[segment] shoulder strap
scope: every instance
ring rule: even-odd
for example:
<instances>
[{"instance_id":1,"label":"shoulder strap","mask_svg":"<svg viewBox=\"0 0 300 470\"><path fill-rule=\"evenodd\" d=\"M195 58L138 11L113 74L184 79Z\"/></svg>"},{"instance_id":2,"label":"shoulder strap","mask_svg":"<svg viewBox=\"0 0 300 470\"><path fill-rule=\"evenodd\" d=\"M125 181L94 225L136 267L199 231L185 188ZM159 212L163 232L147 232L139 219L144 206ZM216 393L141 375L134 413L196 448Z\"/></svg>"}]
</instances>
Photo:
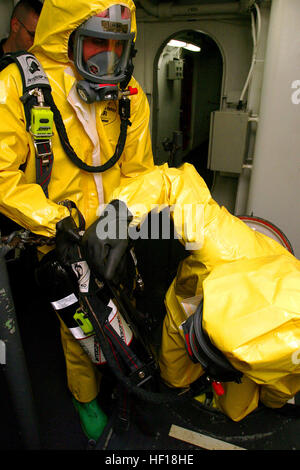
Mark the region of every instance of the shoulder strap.
<instances>
[{"instance_id":1,"label":"shoulder strap","mask_svg":"<svg viewBox=\"0 0 300 470\"><path fill-rule=\"evenodd\" d=\"M24 104L26 119L26 125L27 131L29 131L31 118L30 113L33 105L37 104L36 99L33 95L28 92L36 88L47 89L51 92L51 87L48 78L41 65L34 55L25 51L20 51L15 53L8 53L3 56L0 61L0 72L10 64L15 63L18 67L22 79L23 93L21 100Z\"/></svg>"},{"instance_id":2,"label":"shoulder strap","mask_svg":"<svg viewBox=\"0 0 300 470\"><path fill-rule=\"evenodd\" d=\"M34 55L25 51L21 51L14 53L7 53L1 58L0 65L0 72L11 63L15 62L18 66L21 74L23 84L23 88L24 92L37 87L42 88L46 87L51 89L51 87L48 78L41 65Z\"/></svg>"},{"instance_id":3,"label":"shoulder strap","mask_svg":"<svg viewBox=\"0 0 300 470\"><path fill-rule=\"evenodd\" d=\"M34 55L24 51L20 51L16 53L7 53L1 58L0 65L0 71L7 67L10 63L15 63L18 67L22 79L23 93L20 99L23 102L26 121L26 130L30 133L31 127L31 120L32 108L38 104L37 97L33 91L37 89L51 93L51 87L48 78L41 65ZM42 188L47 198L48 196L48 187L51 175L53 163L53 157L51 141L52 131L49 135L41 133L37 136L33 135L33 141L35 149L36 159L36 181Z\"/></svg>"}]
</instances>

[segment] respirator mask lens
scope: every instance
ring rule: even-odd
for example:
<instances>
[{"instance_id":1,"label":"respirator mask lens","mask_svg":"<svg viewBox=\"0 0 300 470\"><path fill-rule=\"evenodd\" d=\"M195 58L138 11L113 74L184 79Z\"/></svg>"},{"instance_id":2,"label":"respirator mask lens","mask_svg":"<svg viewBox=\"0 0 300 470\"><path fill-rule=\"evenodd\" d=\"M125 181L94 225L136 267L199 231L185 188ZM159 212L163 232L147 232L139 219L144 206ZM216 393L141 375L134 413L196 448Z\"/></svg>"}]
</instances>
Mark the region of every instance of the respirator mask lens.
<instances>
[{"instance_id":1,"label":"respirator mask lens","mask_svg":"<svg viewBox=\"0 0 300 470\"><path fill-rule=\"evenodd\" d=\"M131 49L135 34L131 32L131 12L127 7L119 5L115 5L102 12L90 18L78 28L75 34L74 53L74 60L76 68L83 78L93 83L106 84L115 84L120 83L126 79L126 75Z\"/></svg>"},{"instance_id":2,"label":"respirator mask lens","mask_svg":"<svg viewBox=\"0 0 300 470\"><path fill-rule=\"evenodd\" d=\"M85 37L83 39L83 62L88 72L96 77L96 78L110 75L114 75L116 78L121 73L122 59L124 58L123 54L126 47L126 41Z\"/></svg>"}]
</instances>

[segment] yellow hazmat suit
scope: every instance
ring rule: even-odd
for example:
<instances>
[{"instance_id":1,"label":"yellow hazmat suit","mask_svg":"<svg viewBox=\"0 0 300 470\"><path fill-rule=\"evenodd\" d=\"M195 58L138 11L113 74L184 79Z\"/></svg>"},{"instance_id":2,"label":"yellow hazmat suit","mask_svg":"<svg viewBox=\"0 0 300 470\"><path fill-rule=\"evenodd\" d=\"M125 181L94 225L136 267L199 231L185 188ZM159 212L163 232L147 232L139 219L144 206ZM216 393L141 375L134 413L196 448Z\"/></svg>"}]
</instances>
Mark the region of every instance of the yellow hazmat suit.
<instances>
[{"instance_id":1,"label":"yellow hazmat suit","mask_svg":"<svg viewBox=\"0 0 300 470\"><path fill-rule=\"evenodd\" d=\"M133 77L129 85L138 88L138 94L131 96L131 125L128 129L126 146L119 162L112 168L101 174L93 174L82 171L71 162L62 149L56 129L52 140L54 157L54 163L49 188L49 199L45 197L41 187L35 183L35 153L31 135L26 131L23 105L20 100L22 93L22 83L20 74L15 64L11 64L0 74L0 211L19 224L35 233L47 236L54 236L56 231L56 223L69 215L67 208L57 203L67 198L75 202L85 219L87 227L95 221L105 203L110 200L112 191L123 181L128 180L153 166L153 160L149 130L149 108L147 99L139 85ZM70 35L77 27L90 17L104 10L116 2L105 0L79 0L68 2L64 0L45 0L36 31L34 44L30 51L36 55L47 75L51 85L54 100L62 116L70 142L78 156L87 164L96 166L104 163L114 154L120 131L120 121L118 113L118 103L114 101L98 102L90 106L80 100L75 87L78 74L68 55L68 43ZM62 337L67 363L69 385L73 394L79 401L87 402L95 398L98 388L91 363L63 325ZM122 4L127 5L132 14L132 31L136 33L135 6L131 0L122 0Z\"/></svg>"},{"instance_id":2,"label":"yellow hazmat suit","mask_svg":"<svg viewBox=\"0 0 300 470\"><path fill-rule=\"evenodd\" d=\"M268 407L280 407L300 390L300 262L284 248L272 239L251 229L243 222L218 205L212 198L203 180L191 165L186 164L179 169L168 168L166 164L149 171L116 190L112 197L124 201L134 216L133 224L139 225L150 210L170 206L177 235L191 252L190 256L181 262L177 275L166 295L167 314L164 321L160 357L161 376L170 386L185 387L203 374L202 366L191 362L186 353L181 325L186 319L188 314L183 301L196 296L203 296L204 305L203 310L204 327L214 345L223 352L233 365L244 374L242 384L225 383L225 395L216 398L218 407L232 419L238 421L257 407L259 399Z\"/></svg>"}]
</instances>

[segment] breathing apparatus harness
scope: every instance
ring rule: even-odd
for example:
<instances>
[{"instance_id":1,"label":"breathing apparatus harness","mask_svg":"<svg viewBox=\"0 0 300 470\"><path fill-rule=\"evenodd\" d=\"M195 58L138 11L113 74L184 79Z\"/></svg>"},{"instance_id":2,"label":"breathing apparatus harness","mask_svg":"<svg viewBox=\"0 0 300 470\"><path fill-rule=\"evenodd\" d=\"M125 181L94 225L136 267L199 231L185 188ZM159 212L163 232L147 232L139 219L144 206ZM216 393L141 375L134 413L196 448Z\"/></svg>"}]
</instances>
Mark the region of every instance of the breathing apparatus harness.
<instances>
[{"instance_id":1,"label":"breathing apparatus harness","mask_svg":"<svg viewBox=\"0 0 300 470\"><path fill-rule=\"evenodd\" d=\"M21 52L5 54L1 60L0 71L11 63L16 63L21 74L23 86L23 94L20 99L24 106L26 121L26 130L32 134L36 155L36 181L43 189L48 198L48 188L54 159L52 147L53 123L55 123L61 144L66 154L76 166L85 171L93 173L101 173L113 167L120 158L125 146L127 134L127 129L131 124L130 119L130 100L127 95L137 94L137 89L130 87L126 89L127 83L122 83L125 88L121 89L116 85L109 87L96 87L93 91L98 101L105 100L119 100L119 113L121 121L119 138L113 155L104 165L94 166L88 165L79 158L70 143L62 117L52 97L50 83L41 65L33 54L21 51ZM80 87L87 89L87 82L82 81ZM91 98L86 98L86 102L90 102ZM81 97L84 94L82 90Z\"/></svg>"}]
</instances>

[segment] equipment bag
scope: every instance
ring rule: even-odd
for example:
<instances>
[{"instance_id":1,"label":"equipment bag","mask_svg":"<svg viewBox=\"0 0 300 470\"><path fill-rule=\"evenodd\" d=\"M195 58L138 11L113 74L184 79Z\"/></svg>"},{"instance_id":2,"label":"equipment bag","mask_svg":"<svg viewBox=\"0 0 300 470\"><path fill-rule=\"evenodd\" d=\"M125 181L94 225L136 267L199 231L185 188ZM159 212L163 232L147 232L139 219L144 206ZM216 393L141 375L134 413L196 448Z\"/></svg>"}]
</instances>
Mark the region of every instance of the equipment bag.
<instances>
[{"instance_id":1,"label":"equipment bag","mask_svg":"<svg viewBox=\"0 0 300 470\"><path fill-rule=\"evenodd\" d=\"M42 289L46 297L50 302L53 308L71 332L75 339L78 340L81 346L95 364L100 365L106 363L106 360L91 324L81 302L80 294L92 296L97 295L101 289L94 285L93 287L94 291L90 293L90 286L93 282L89 267L85 261L78 261L72 265L72 273L60 264L56 259L55 250L44 256L36 271L36 277L38 284ZM109 329L113 329L126 345L130 344L133 338L133 334L130 328L112 300L105 296L102 302L98 303L103 319L103 323L107 322ZM79 289L76 288L78 282Z\"/></svg>"}]
</instances>

